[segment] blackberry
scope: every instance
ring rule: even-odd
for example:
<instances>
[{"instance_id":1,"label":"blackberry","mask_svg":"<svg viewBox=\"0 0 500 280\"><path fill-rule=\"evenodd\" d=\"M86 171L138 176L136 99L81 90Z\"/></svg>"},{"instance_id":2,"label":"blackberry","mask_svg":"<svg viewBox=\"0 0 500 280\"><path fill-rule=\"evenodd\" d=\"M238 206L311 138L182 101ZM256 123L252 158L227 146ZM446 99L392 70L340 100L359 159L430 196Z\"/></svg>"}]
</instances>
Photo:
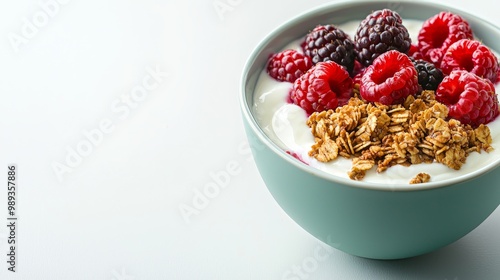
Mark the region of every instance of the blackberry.
<instances>
[{"instance_id":1,"label":"blackberry","mask_svg":"<svg viewBox=\"0 0 500 280\"><path fill-rule=\"evenodd\" d=\"M383 9L371 13L361 22L356 31L354 39L355 49L358 61L365 66L372 64L373 60L380 55L390 50L395 50L407 54L411 45L411 39L407 28L403 25L401 16L396 12L389 9Z\"/></svg>"},{"instance_id":2,"label":"blackberry","mask_svg":"<svg viewBox=\"0 0 500 280\"><path fill-rule=\"evenodd\" d=\"M423 90L436 90L444 77L443 72L432 63L421 59L411 59L417 71L418 77L418 82L420 86L421 86Z\"/></svg>"},{"instance_id":3,"label":"blackberry","mask_svg":"<svg viewBox=\"0 0 500 280\"><path fill-rule=\"evenodd\" d=\"M320 25L316 27L310 32L306 36L305 40L302 45L305 55L311 57L313 64L314 65L320 62L332 61L344 67L351 76L354 68L355 55L354 44L350 37L342 30L333 25Z\"/></svg>"}]
</instances>

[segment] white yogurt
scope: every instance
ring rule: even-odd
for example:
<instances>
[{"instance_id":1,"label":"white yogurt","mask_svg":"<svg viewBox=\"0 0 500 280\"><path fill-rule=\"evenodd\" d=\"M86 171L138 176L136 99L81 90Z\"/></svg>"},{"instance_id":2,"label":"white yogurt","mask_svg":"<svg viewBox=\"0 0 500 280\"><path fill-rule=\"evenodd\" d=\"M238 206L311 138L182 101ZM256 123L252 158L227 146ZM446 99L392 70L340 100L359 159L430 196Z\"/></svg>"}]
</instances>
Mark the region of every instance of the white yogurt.
<instances>
[{"instance_id":1,"label":"white yogurt","mask_svg":"<svg viewBox=\"0 0 500 280\"><path fill-rule=\"evenodd\" d=\"M305 111L298 106L287 102L292 83L279 82L270 77L265 70L260 75L255 89L253 109L255 117L266 134L279 146L284 150L294 152L307 164L321 170L340 177L349 178L347 174L351 169L353 160L340 157L328 163L319 162L308 154L315 139L306 123L308 117ZM377 173L375 167L368 171L363 181L367 182L391 184L406 184L418 173L425 172L431 175L431 182L454 178L471 173L496 161L500 158L500 116L494 121L488 124L493 141L491 146L495 149L489 153L484 152L480 153L473 152L467 157L466 162L459 170L454 170L441 163L418 164L407 167L400 165L393 166L381 173ZM416 36L423 22L407 20L403 22L409 32L413 42L417 42ZM354 21L337 26L353 38L359 22ZM300 41L294 41L283 49L295 49L301 52ZM497 95L500 90L500 86L496 85Z\"/></svg>"}]
</instances>

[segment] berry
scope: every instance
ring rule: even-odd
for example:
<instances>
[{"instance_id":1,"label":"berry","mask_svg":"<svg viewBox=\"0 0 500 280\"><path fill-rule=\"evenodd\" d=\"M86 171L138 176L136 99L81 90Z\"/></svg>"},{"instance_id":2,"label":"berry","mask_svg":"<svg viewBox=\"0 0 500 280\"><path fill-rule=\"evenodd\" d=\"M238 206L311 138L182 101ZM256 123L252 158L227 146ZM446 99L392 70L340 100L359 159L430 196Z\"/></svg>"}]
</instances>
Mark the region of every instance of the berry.
<instances>
[{"instance_id":1,"label":"berry","mask_svg":"<svg viewBox=\"0 0 500 280\"><path fill-rule=\"evenodd\" d=\"M333 25L319 25L306 35L305 41L302 45L304 52L304 54L312 58L313 65L323 61L333 61L345 67L350 74L352 74L355 58L354 43L346 33Z\"/></svg>"},{"instance_id":2,"label":"berry","mask_svg":"<svg viewBox=\"0 0 500 280\"><path fill-rule=\"evenodd\" d=\"M354 39L355 47L357 54L357 59L365 66L371 65L374 59L384 53L390 50L396 50L403 53L407 53L410 49L411 41L408 31L402 23L402 19L398 13L389 9L383 9L371 13L361 22L356 31Z\"/></svg>"},{"instance_id":3,"label":"berry","mask_svg":"<svg viewBox=\"0 0 500 280\"><path fill-rule=\"evenodd\" d=\"M361 79L360 94L363 99L370 102L378 102L387 105L402 103L408 95L413 95L418 92L419 88L417 72L411 60L407 55L394 50L391 50L381 55L374 60L372 65L367 67Z\"/></svg>"},{"instance_id":4,"label":"berry","mask_svg":"<svg viewBox=\"0 0 500 280\"><path fill-rule=\"evenodd\" d=\"M441 59L449 47L455 42L461 39L473 39L473 33L467 21L458 15L448 12L440 12L440 13L427 19L423 24L418 35L418 46L425 60L432 62L436 65L440 65Z\"/></svg>"},{"instance_id":5,"label":"berry","mask_svg":"<svg viewBox=\"0 0 500 280\"><path fill-rule=\"evenodd\" d=\"M423 90L436 90L438 86L444 77L443 72L432 63L421 59L417 59L412 61L417 71L419 85L421 86Z\"/></svg>"},{"instance_id":6,"label":"berry","mask_svg":"<svg viewBox=\"0 0 500 280\"><path fill-rule=\"evenodd\" d=\"M290 93L290 101L301 107L309 114L330 109L335 109L336 107L345 105L351 96L352 88L352 80L344 67L331 60L326 62L320 62L315 65L306 73L296 80Z\"/></svg>"},{"instance_id":7,"label":"berry","mask_svg":"<svg viewBox=\"0 0 500 280\"><path fill-rule=\"evenodd\" d=\"M498 62L497 58L490 50L490 49L478 41L467 39L462 39L452 44L448 49L445 55L443 56L440 67L445 74L449 74L452 70L466 70L484 78L488 79L494 83L496 82L498 75Z\"/></svg>"},{"instance_id":8,"label":"berry","mask_svg":"<svg viewBox=\"0 0 500 280\"><path fill-rule=\"evenodd\" d=\"M312 67L312 63L310 58L302 54L295 50L286 50L275 54L274 54L269 58L268 63L267 70L270 76L279 81L285 81L293 83L296 79L305 73L308 69Z\"/></svg>"},{"instance_id":9,"label":"berry","mask_svg":"<svg viewBox=\"0 0 500 280\"><path fill-rule=\"evenodd\" d=\"M474 127L491 122L499 115L498 100L493 83L489 80L480 77L464 70L455 70L443 79L436 92L436 100L446 105L449 110L448 117L454 118L465 124L469 124Z\"/></svg>"}]
</instances>

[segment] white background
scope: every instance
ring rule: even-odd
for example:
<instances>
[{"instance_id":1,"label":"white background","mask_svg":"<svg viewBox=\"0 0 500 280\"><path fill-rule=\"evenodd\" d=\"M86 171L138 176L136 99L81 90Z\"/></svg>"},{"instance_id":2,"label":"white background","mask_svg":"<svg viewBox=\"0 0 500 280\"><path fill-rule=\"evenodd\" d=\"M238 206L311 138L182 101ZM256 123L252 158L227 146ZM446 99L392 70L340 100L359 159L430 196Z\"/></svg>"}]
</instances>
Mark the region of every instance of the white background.
<instances>
[{"instance_id":1,"label":"white background","mask_svg":"<svg viewBox=\"0 0 500 280\"><path fill-rule=\"evenodd\" d=\"M302 1L228 0L182 1L142 0L78 1L80 0L1 1L0 15L0 171L0 185L6 185L7 165L15 162L18 167L17 273L7 271L7 192L5 187L0 189L0 279L104 279L108 280L147 279L497 279L500 274L500 213L498 209L476 230L452 245L424 256L399 261L376 261L354 257L333 249L329 250L293 222L277 205L262 182L249 152L240 115L238 99L240 77L246 59L261 39L284 21L328 1L322 0ZM442 2L472 13L500 26L499 11L486 1L447 1ZM196 209L197 194L210 184L219 184L220 190ZM181 207L193 207L195 212L183 216ZM227 10L217 10L213 4L226 5Z\"/></svg>"}]
</instances>

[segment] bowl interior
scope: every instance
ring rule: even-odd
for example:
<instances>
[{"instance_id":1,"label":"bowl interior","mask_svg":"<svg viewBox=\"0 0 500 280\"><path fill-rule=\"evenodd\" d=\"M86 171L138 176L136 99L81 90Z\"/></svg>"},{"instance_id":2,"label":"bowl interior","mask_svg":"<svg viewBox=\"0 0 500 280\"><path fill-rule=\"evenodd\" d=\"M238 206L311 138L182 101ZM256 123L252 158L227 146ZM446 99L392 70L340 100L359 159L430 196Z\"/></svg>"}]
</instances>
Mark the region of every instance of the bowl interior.
<instances>
[{"instance_id":1,"label":"bowl interior","mask_svg":"<svg viewBox=\"0 0 500 280\"><path fill-rule=\"evenodd\" d=\"M450 11L460 15L469 22L476 38L496 52L500 54L500 29L489 23L469 13L446 6L434 3L426 2L367 1L353 1L343 3L327 4L306 12L294 18L277 28L262 40L252 53L246 64L241 81L242 89L241 104L244 117L255 134L274 152L281 156L290 163L308 172L337 183L358 187L392 191L397 190L403 190L408 191L447 186L472 179L485 173L493 170L500 166L500 158L475 171L455 178L422 184L406 185L402 188L393 185L389 186L384 184L361 182L338 177L301 163L288 155L269 138L260 127L252 113L253 95L258 78L270 55L280 50L291 41L301 38L318 24L340 24L354 20L360 21L373 11L387 8L398 12L403 19L424 20L442 11Z\"/></svg>"}]
</instances>

